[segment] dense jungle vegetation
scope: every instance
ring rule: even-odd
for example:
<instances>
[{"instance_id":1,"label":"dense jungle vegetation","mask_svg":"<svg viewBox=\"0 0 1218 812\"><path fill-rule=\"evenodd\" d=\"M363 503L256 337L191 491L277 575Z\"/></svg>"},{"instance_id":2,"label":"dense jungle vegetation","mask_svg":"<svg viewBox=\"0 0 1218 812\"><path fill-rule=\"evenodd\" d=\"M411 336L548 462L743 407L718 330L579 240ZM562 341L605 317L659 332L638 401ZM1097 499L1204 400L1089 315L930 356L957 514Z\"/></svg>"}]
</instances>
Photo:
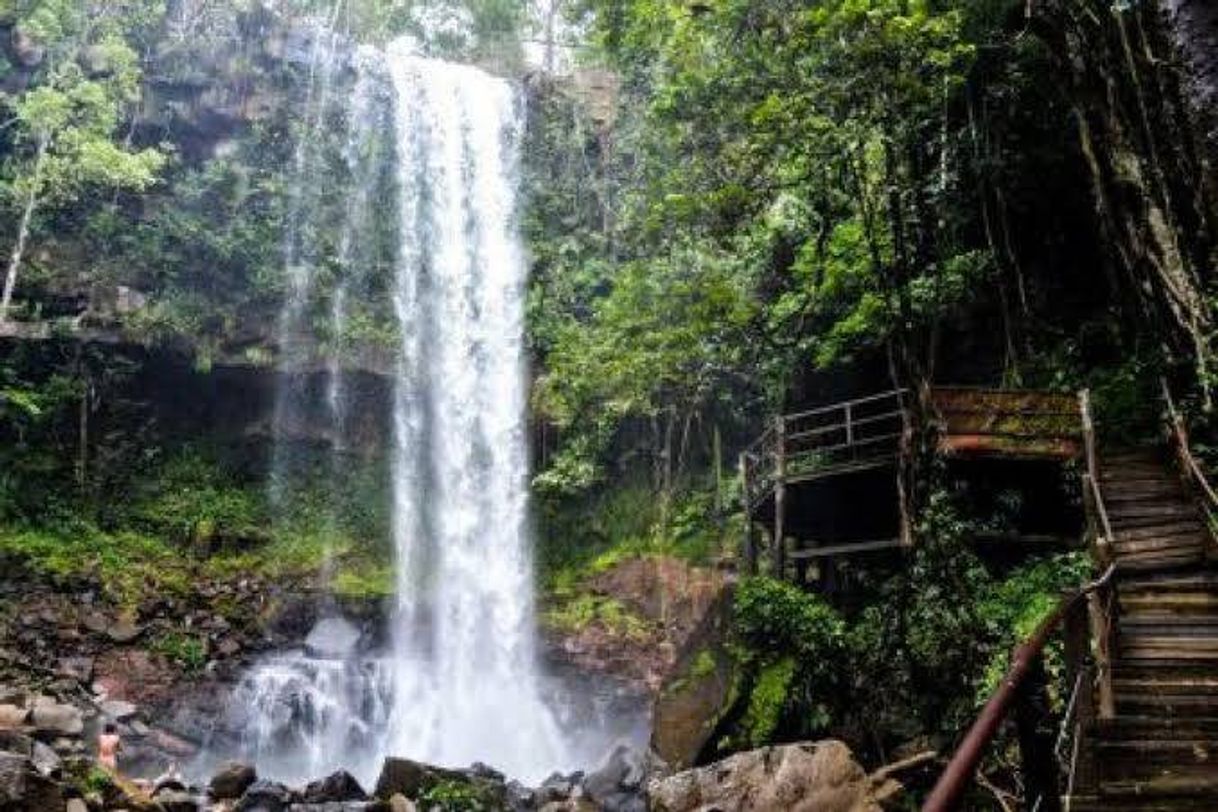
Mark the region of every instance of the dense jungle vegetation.
<instances>
[{"instance_id":1,"label":"dense jungle vegetation","mask_svg":"<svg viewBox=\"0 0 1218 812\"><path fill-rule=\"evenodd\" d=\"M1132 438L1155 435L1159 375L1177 384L1205 446L1213 389L1214 153L1186 43L1152 0L577 0L545 6L566 21L578 69L606 76L598 115L570 78L526 67L520 43L553 32L511 0L428 5L472 21L474 34L441 38L428 46L521 77L529 107L522 223L534 267L529 297L539 575L557 606L579 605L581 578L625 556L670 554L709 564L735 556L742 532L734 457L774 413L872 391L933 382L1092 391L1105 430ZM282 243L296 99L305 69L275 37L276 15L336 12L356 40L380 42L418 29L419 3L402 0L319 2L10 0L1 3L0 189L7 274L0 318L0 555L65 578L96 570L119 601L149 589L188 589L198 566L219 577L253 567L304 579L333 559L333 590L355 599L389 593L384 502L374 458L336 494L321 471L278 506L268 497L266 433L225 431L258 407L219 408L222 398L273 386L275 349L269 330L285 291ZM856 596L845 606L763 576L742 582L735 598L743 710L722 731L720 750L833 732L877 762L911 740L953 738L1000 675L1008 650L1089 567L1084 552L995 564L981 559L967 540L985 522L942 468L923 458L916 471L917 545L898 568L855 566ZM343 336L321 336L351 356L394 338L374 306Z\"/></svg>"}]
</instances>

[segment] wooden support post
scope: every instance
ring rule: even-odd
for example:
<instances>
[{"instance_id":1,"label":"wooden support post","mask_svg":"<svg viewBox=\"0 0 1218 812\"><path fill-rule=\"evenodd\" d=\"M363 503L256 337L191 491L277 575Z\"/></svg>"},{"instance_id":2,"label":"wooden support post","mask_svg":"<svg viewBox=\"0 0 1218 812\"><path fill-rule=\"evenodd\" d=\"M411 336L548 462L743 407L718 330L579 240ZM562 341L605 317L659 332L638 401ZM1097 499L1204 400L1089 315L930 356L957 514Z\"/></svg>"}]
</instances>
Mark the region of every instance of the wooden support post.
<instances>
[{"instance_id":1,"label":"wooden support post","mask_svg":"<svg viewBox=\"0 0 1218 812\"><path fill-rule=\"evenodd\" d=\"M1096 687L1098 719L1112 719L1115 715L1115 704L1112 685L1110 647L1110 624L1107 611L1104 605L1104 597L1096 590L1087 595L1088 612L1091 630L1091 637L1094 643L1094 658L1096 673Z\"/></svg>"},{"instance_id":2,"label":"wooden support post","mask_svg":"<svg viewBox=\"0 0 1218 812\"><path fill-rule=\"evenodd\" d=\"M1072 753L1065 756L1076 761L1073 779L1073 793L1078 794L1089 794L1096 789L1096 775L1095 748L1086 746L1083 740L1090 734L1095 715L1095 672L1092 662L1088 614L1087 606L1080 604L1070 611L1065 620L1064 633L1065 685L1067 691L1073 692L1077 685L1077 693L1074 697L1074 716L1072 722L1075 739L1072 743Z\"/></svg>"},{"instance_id":3,"label":"wooden support post","mask_svg":"<svg viewBox=\"0 0 1218 812\"><path fill-rule=\"evenodd\" d=\"M1055 812L1060 812L1061 806L1057 762L1054 750L1055 732L1051 723L1051 715L1043 657L1038 656L1030 664L1027 676L1021 685L1016 701L1015 713L1025 790L1025 804L1027 808Z\"/></svg>"},{"instance_id":4,"label":"wooden support post","mask_svg":"<svg viewBox=\"0 0 1218 812\"><path fill-rule=\"evenodd\" d=\"M757 574L757 559L752 512L752 497L747 454L741 454L739 458L739 465L742 494L742 503L744 522L743 556L746 573L750 575Z\"/></svg>"},{"instance_id":5,"label":"wooden support post","mask_svg":"<svg viewBox=\"0 0 1218 812\"><path fill-rule=\"evenodd\" d=\"M774 527L771 553L772 563L772 576L781 579L785 577L786 552L785 547L786 513L786 427L784 418L780 415L775 422L775 442Z\"/></svg>"},{"instance_id":6,"label":"wooden support post","mask_svg":"<svg viewBox=\"0 0 1218 812\"><path fill-rule=\"evenodd\" d=\"M852 417L852 407L851 403L847 402L844 408L844 423L846 440L846 444L849 448L852 457L856 456L856 450L854 446L854 427Z\"/></svg>"}]
</instances>

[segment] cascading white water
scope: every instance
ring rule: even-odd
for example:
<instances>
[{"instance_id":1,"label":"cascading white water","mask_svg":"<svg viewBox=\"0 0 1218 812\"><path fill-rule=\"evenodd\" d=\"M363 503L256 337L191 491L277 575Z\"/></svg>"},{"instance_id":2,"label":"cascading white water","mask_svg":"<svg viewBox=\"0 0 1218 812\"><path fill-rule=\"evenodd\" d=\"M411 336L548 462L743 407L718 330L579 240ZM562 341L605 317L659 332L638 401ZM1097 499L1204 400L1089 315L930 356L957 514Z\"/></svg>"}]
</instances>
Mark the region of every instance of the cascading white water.
<instances>
[{"instance_id":1,"label":"cascading white water","mask_svg":"<svg viewBox=\"0 0 1218 812\"><path fill-rule=\"evenodd\" d=\"M400 42L389 49L387 61L395 90L402 249L398 260L395 304L402 335L395 404L394 533L399 560L398 617L394 640L395 700L389 749L448 765L484 760L521 778L540 778L565 759L560 733L541 696L535 662L533 588L528 524L523 320L526 265L515 227L517 152L522 120L519 101L510 84L470 67L415 56Z\"/></svg>"},{"instance_id":2,"label":"cascading white water","mask_svg":"<svg viewBox=\"0 0 1218 812\"><path fill-rule=\"evenodd\" d=\"M331 39L321 38L314 51L304 136L322 141L331 93L347 126L339 156L349 190L338 211L337 274L329 291L329 332L341 342L354 290L366 290L376 235L388 230L395 236L391 297L398 333L393 401L392 474L392 537L397 556L397 599L387 650L372 653L354 648L279 654L248 673L233 695L242 757L253 759L267 776L297 782L342 767L371 782L385 755L400 755L452 767L482 761L525 781L539 780L554 770L586 766L603 742L577 749L559 729L536 661L533 575L527 505L528 467L523 315L527 267L516 225L519 148L523 125L522 101L510 83L468 66L417 56L405 41L380 52L361 50L348 66L337 61ZM302 331L321 278L313 252L326 208L317 181L323 152L317 142L297 152L293 216L287 247L291 289L280 327L284 336ZM326 414L339 451L346 421L343 365L336 348L330 356L324 393L298 387L280 399L277 422L299 411ZM336 74L349 68L357 73L352 94L331 91ZM390 174L393 204L378 207L376 191ZM388 151L374 148L386 129L394 144ZM300 401L311 396L322 401L315 410Z\"/></svg>"}]
</instances>

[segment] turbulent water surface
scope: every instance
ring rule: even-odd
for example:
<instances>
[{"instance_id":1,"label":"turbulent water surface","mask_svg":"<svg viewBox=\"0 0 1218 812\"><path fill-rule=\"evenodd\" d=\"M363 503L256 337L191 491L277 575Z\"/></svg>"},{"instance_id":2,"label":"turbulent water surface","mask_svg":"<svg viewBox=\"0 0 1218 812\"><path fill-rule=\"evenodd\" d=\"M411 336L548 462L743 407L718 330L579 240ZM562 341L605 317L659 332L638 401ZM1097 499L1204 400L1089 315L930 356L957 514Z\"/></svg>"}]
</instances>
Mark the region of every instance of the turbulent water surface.
<instances>
[{"instance_id":1,"label":"turbulent water surface","mask_svg":"<svg viewBox=\"0 0 1218 812\"><path fill-rule=\"evenodd\" d=\"M240 718L240 755L256 760L262 773L297 782L343 766L368 782L387 753L458 767L483 761L524 780L539 780L554 769L585 766L555 715L556 704L537 667L530 533L527 517L528 468L523 313L526 264L515 224L522 103L511 83L467 66L416 56L405 42L342 61L331 39L322 37L314 49L303 139L298 151L287 253L292 287L280 326L283 343L313 346L307 303L327 283L331 334L341 336L379 235L392 234L388 291L398 329L392 406L392 536L397 555L397 601L389 641L383 650L323 646L266 660L243 680L232 702ZM276 437L287 438L294 414L325 413L336 450L342 448L347 405L340 361L331 355L325 387L304 387L300 370L314 351L285 352ZM345 204L326 207L326 157L320 145L334 117L344 121ZM314 255L327 212L338 210L338 277L319 271ZM336 76L355 70L354 92L336 91ZM390 187L390 206L376 193ZM277 478L288 476L277 454ZM329 115L326 104L341 106L338 116Z\"/></svg>"}]
</instances>

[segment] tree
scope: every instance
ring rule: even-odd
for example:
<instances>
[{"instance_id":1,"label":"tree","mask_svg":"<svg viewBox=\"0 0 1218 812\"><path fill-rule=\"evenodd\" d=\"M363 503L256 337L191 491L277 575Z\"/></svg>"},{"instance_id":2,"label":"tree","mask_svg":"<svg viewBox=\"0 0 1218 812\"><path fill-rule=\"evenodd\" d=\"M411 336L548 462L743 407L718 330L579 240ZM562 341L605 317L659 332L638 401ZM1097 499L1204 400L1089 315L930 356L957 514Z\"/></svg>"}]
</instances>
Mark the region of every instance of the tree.
<instances>
[{"instance_id":1,"label":"tree","mask_svg":"<svg viewBox=\"0 0 1218 812\"><path fill-rule=\"evenodd\" d=\"M158 149L129 147L118 130L123 114L139 97L141 73L138 56L124 39L124 25L142 24L148 19L126 4L84 5L66 0L28 4L18 18L18 31L47 50L39 82L9 103L14 128L13 153L7 162L1 191L7 203L19 212L0 296L0 325L9 319L13 295L37 211L79 202L90 189L142 191L153 185L166 157Z\"/></svg>"}]
</instances>

